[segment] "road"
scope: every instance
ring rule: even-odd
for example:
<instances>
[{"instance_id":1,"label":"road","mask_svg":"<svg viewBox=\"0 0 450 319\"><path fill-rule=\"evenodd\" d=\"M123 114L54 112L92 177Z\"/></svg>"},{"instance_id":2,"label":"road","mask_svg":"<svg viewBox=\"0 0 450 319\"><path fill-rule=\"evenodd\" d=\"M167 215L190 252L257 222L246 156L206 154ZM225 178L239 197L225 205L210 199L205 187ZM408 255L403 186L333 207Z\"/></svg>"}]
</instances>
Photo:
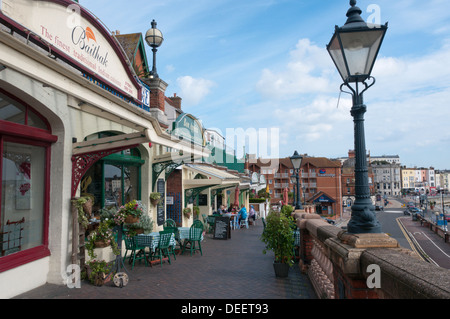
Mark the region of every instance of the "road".
<instances>
[{"instance_id":1,"label":"road","mask_svg":"<svg viewBox=\"0 0 450 319\"><path fill-rule=\"evenodd\" d=\"M391 199L389 205L382 211L377 211L377 217L382 226L382 231L388 234L397 240L400 246L417 252L425 256L428 261L434 264L444 268L450 269L450 244L444 242L444 240L426 227L420 225L420 222L413 222L412 217L403 213L405 209L400 207L401 203Z\"/></svg>"}]
</instances>

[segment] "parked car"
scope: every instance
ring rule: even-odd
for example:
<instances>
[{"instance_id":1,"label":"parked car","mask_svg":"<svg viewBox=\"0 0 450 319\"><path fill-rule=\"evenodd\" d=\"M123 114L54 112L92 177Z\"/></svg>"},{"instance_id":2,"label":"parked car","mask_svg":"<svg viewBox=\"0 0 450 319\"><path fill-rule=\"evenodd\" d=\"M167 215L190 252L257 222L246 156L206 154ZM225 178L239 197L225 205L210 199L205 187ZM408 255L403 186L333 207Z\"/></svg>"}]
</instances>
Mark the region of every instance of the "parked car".
<instances>
[{"instance_id":1,"label":"parked car","mask_svg":"<svg viewBox=\"0 0 450 319\"><path fill-rule=\"evenodd\" d=\"M419 214L423 213L421 212L423 211L418 208L414 207L410 207L404 211L404 215Z\"/></svg>"}]
</instances>

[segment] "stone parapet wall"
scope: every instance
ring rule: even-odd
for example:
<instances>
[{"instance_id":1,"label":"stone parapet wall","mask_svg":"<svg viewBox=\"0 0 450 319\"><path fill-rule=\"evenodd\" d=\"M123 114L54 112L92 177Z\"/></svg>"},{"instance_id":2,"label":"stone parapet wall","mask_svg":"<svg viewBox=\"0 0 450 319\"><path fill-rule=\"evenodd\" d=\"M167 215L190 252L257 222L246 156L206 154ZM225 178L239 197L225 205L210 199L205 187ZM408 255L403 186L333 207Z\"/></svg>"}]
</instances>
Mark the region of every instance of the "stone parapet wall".
<instances>
[{"instance_id":1,"label":"stone parapet wall","mask_svg":"<svg viewBox=\"0 0 450 319\"><path fill-rule=\"evenodd\" d=\"M399 247L397 241L386 234L350 234L339 228L329 224L316 214L308 213L303 210L292 213L300 230L301 237L299 251L299 267L303 272L308 274L319 298L337 299L450 299L450 270L438 267L423 261L412 251Z\"/></svg>"}]
</instances>

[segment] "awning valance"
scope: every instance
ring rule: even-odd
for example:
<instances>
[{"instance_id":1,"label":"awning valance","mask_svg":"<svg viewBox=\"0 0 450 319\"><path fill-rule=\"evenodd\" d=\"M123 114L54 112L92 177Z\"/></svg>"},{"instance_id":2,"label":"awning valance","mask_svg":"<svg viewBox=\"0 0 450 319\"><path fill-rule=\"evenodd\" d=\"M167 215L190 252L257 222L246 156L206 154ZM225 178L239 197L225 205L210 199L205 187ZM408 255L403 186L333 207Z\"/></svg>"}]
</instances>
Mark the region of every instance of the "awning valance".
<instances>
[{"instance_id":1,"label":"awning valance","mask_svg":"<svg viewBox=\"0 0 450 319\"><path fill-rule=\"evenodd\" d=\"M185 164L185 168L194 172L202 175L206 177L206 179L187 179L183 180L183 188L193 188L210 185L212 187L222 188L227 186L234 187L239 184L240 178L223 170L218 169L210 166L198 164Z\"/></svg>"}]
</instances>

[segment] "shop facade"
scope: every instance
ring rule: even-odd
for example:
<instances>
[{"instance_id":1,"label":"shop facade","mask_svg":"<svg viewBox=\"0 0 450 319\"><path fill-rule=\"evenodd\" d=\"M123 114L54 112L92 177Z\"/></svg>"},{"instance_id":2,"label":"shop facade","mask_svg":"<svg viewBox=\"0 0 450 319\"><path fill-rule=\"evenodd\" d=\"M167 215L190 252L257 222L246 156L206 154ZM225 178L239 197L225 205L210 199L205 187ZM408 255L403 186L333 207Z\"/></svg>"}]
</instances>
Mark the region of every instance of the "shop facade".
<instances>
[{"instance_id":1,"label":"shop facade","mask_svg":"<svg viewBox=\"0 0 450 319\"><path fill-rule=\"evenodd\" d=\"M202 157L202 148L169 135L150 111L149 91L136 75L118 43L102 24L88 12L72 1L64 0L33 1L29 0L2 0L0 16L0 117L1 188L0 237L1 244L0 265L0 298L9 298L47 283L62 284L71 261L72 222L71 200L87 193L94 198L94 209L121 205L133 199L140 200L149 210L150 217L156 221L158 212L149 202L149 194L157 189L153 179L152 164L155 158L166 154L168 149Z\"/></svg>"}]
</instances>

